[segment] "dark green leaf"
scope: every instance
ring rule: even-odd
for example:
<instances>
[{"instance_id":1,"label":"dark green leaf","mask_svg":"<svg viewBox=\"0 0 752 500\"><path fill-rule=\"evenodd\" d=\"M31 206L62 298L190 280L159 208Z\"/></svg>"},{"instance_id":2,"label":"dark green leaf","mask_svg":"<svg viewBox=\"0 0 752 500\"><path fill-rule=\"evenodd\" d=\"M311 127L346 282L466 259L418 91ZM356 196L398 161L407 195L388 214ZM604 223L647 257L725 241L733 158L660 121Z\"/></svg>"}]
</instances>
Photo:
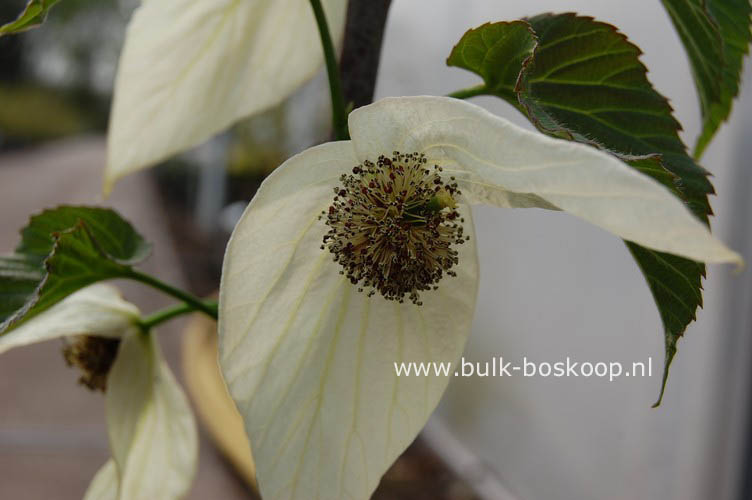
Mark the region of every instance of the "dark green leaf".
<instances>
[{"instance_id":1,"label":"dark green leaf","mask_svg":"<svg viewBox=\"0 0 752 500\"><path fill-rule=\"evenodd\" d=\"M50 307L75 291L98 281L127 276L131 265L145 259L151 248L129 223L112 210L102 208L65 206L43 212L31 218L30 222L22 231L22 240L14 254L0 258L0 334Z\"/></svg>"},{"instance_id":2,"label":"dark green leaf","mask_svg":"<svg viewBox=\"0 0 752 500\"><path fill-rule=\"evenodd\" d=\"M488 31L500 40L505 37L497 31L510 31L510 23L495 23L470 31L462 39L472 44L473 52L458 65L478 73L486 82L482 93L500 96L515 105L544 133L588 144L608 151L643 173L657 180L682 199L699 218L707 223L711 210L707 198L714 191L706 172L688 154L678 134L680 127L667 100L654 89L646 77L646 69L639 59L641 51L613 26L573 14L546 14L527 20L537 40L531 57L521 58L518 50L512 48L506 58L496 51L493 59L522 61L513 95L496 91L492 84L494 71L477 62L485 59L479 52L483 44L471 41L479 37L479 30ZM659 309L665 330L666 358L664 382L678 341L702 304L701 279L704 275L704 265L687 259L649 250L628 242L628 247L644 274ZM498 74L505 75L504 86L512 81L510 68L504 66Z\"/></svg>"},{"instance_id":3,"label":"dark green leaf","mask_svg":"<svg viewBox=\"0 0 752 500\"><path fill-rule=\"evenodd\" d=\"M568 135L574 140L591 144L619 154L660 155L662 167L676 178L675 194L681 195L696 215L706 223L711 212L707 196L714 191L705 172L686 152L686 148L678 134L680 128L666 99L653 89L646 76L646 69L639 59L641 52L613 27L586 17L543 15L528 20L539 38L539 44L529 65L523 71L518 89L518 98L541 130L558 135ZM650 251L629 242L630 250L646 278L659 310L664 326L666 353L664 372L664 384L676 349L676 344L702 304L701 280L705 271L704 265L665 253ZM637 166L639 170L666 184L665 173Z\"/></svg>"},{"instance_id":4,"label":"dark green leaf","mask_svg":"<svg viewBox=\"0 0 752 500\"><path fill-rule=\"evenodd\" d=\"M42 24L46 18L49 10L61 0L29 0L24 10L17 19L0 27L0 36L19 33L36 27Z\"/></svg>"},{"instance_id":5,"label":"dark green leaf","mask_svg":"<svg viewBox=\"0 0 752 500\"><path fill-rule=\"evenodd\" d=\"M679 337L685 330L688 324L696 319L696 309L702 306L702 278L705 274L704 266L691 260L652 250L630 242L625 242L629 250L645 277L660 313L665 332L665 367L660 394L655 406L659 404L663 396L668 374L668 369L676 352L676 345ZM626 162L644 174L655 179L681 198L681 193L677 187L677 177L664 167L659 156L636 158L621 158Z\"/></svg>"},{"instance_id":6,"label":"dark green leaf","mask_svg":"<svg viewBox=\"0 0 752 500\"><path fill-rule=\"evenodd\" d=\"M617 154L618 157L642 173L651 177L659 182L671 191L678 197L683 199L682 194L678 187L678 177L663 166L662 158L660 154L638 157L632 157Z\"/></svg>"},{"instance_id":7,"label":"dark green leaf","mask_svg":"<svg viewBox=\"0 0 752 500\"><path fill-rule=\"evenodd\" d=\"M646 69L639 59L641 52L611 25L595 21L591 18L567 14L538 16L529 20L540 41L533 58L522 74L517 96L533 121L545 132L568 136L579 142L589 143L619 154L638 155L662 154L663 166L678 177L680 189L690 203L695 213L705 221L710 210L706 195L714 192L706 173L686 152L686 148L678 134L681 127L674 117L668 101L653 88L646 76Z\"/></svg>"},{"instance_id":8,"label":"dark green leaf","mask_svg":"<svg viewBox=\"0 0 752 500\"><path fill-rule=\"evenodd\" d=\"M532 55L537 43L537 40L529 24L523 21L488 23L467 32L453 49L447 60L447 65L463 68L479 74L485 82L483 93L495 95L516 104L515 89L521 68Z\"/></svg>"},{"instance_id":9,"label":"dark green leaf","mask_svg":"<svg viewBox=\"0 0 752 500\"><path fill-rule=\"evenodd\" d=\"M750 30L750 16L752 9L749 0L663 0L663 4L668 12L688 54L699 97L703 123L702 131L696 142L694 155L699 158L713 137L721 123L727 119L730 114L734 98L738 95L743 59L752 38Z\"/></svg>"},{"instance_id":10,"label":"dark green leaf","mask_svg":"<svg viewBox=\"0 0 752 500\"><path fill-rule=\"evenodd\" d=\"M705 275L705 268L703 264L691 260L645 248L627 241L627 246L644 274L660 313L665 331L665 356L663 378L659 397L653 407L660 405L664 392L670 365L674 357L678 340L683 334L688 324L696 319L697 308L702 306L702 279Z\"/></svg>"}]
</instances>

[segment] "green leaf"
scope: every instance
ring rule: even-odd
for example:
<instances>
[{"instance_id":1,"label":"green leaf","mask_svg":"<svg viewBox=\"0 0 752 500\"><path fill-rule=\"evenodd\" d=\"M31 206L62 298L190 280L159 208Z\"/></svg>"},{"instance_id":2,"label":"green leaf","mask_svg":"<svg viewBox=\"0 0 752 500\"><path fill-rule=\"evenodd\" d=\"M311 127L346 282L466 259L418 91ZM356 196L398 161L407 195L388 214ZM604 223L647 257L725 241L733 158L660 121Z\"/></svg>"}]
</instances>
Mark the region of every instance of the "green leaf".
<instances>
[{"instance_id":1,"label":"green leaf","mask_svg":"<svg viewBox=\"0 0 752 500\"><path fill-rule=\"evenodd\" d=\"M726 120L730 114L734 98L738 95L743 59L747 53L749 44L752 40L750 29L750 16L752 9L749 0L662 0L688 54L699 98L703 122L703 127L695 146L694 156L699 158L713 137L722 122Z\"/></svg>"},{"instance_id":2,"label":"green leaf","mask_svg":"<svg viewBox=\"0 0 752 500\"><path fill-rule=\"evenodd\" d=\"M665 354L664 369L660 393L654 407L658 406L663 398L670 365L674 357L678 340L683 334L688 324L696 319L696 310L703 305L701 280L705 277L705 266L698 262L645 248L630 242L625 243L638 264L645 277L657 304L665 331Z\"/></svg>"},{"instance_id":3,"label":"green leaf","mask_svg":"<svg viewBox=\"0 0 752 500\"><path fill-rule=\"evenodd\" d=\"M686 152L686 148L679 136L680 125L674 118L668 101L653 88L646 76L646 69L639 59L641 51L613 26L595 21L591 18L568 14L539 16L528 20L539 38L539 44L531 61L521 74L518 97L532 119L543 131L558 135L568 135L574 140L591 144L619 154L638 155L661 155L661 166L677 178L675 193L680 195L698 217L707 222L711 211L707 196L714 192L705 172ZM629 248L642 271L657 304L664 326L666 352L663 382L658 402L662 397L668 372L678 341L702 304L701 280L705 272L705 265L682 258L646 249L630 243ZM654 177L665 184L663 173ZM639 168L642 172L649 175L658 173Z\"/></svg>"},{"instance_id":4,"label":"green leaf","mask_svg":"<svg viewBox=\"0 0 752 500\"><path fill-rule=\"evenodd\" d=\"M42 24L45 20L49 10L61 0L29 0L25 8L17 19L0 27L0 36L19 33L36 27Z\"/></svg>"},{"instance_id":5,"label":"green leaf","mask_svg":"<svg viewBox=\"0 0 752 500\"><path fill-rule=\"evenodd\" d=\"M47 309L75 291L98 281L128 276L132 265L146 258L151 246L135 231L131 225L112 210L102 208L63 206L32 217L29 223L22 231L22 240L12 255L0 257L0 293L3 297L0 307L0 334Z\"/></svg>"},{"instance_id":6,"label":"green leaf","mask_svg":"<svg viewBox=\"0 0 752 500\"><path fill-rule=\"evenodd\" d=\"M672 114L672 110L665 97L655 91L646 76L646 69L639 59L641 51L613 26L571 14L538 16L529 20L539 39L539 44L529 65L524 68L518 87L518 97L531 119L545 132L569 137L574 140L594 145L620 154L637 155L661 154L664 167L679 178L679 187L694 211L701 219L706 220L710 210L707 195L713 193L713 188L707 177L708 173L690 158L678 134L681 127Z\"/></svg>"},{"instance_id":7,"label":"green leaf","mask_svg":"<svg viewBox=\"0 0 752 500\"><path fill-rule=\"evenodd\" d=\"M478 92L503 98L521 110L543 133L588 144L610 152L643 173L657 180L682 199L699 218L707 223L711 211L707 196L714 191L707 172L688 155L678 133L681 129L667 100L654 89L646 77L646 69L639 59L641 51L613 26L573 14L546 14L526 20L532 31L524 42L523 30L515 23L488 24L467 33L453 51L448 63L477 72L486 82ZM702 304L701 280L705 271L704 265L687 259L647 249L627 241L629 249L645 276L659 310L665 329L666 359L661 397L676 344ZM506 44L506 58L492 41L517 39L517 44ZM510 76L513 72L506 61L519 61L518 78ZM496 72L486 60L505 61ZM513 95L506 91L512 79L516 82ZM484 57L483 46L490 56ZM532 55L527 52L532 42Z\"/></svg>"},{"instance_id":8,"label":"green leaf","mask_svg":"<svg viewBox=\"0 0 752 500\"><path fill-rule=\"evenodd\" d=\"M683 199L683 196L678 187L678 177L664 167L661 155L656 154L638 157L633 157L621 155L616 155L621 159L628 164L642 173L651 177L659 182L672 192L678 197Z\"/></svg>"},{"instance_id":9,"label":"green leaf","mask_svg":"<svg viewBox=\"0 0 752 500\"><path fill-rule=\"evenodd\" d=\"M483 94L495 95L513 103L517 101L515 89L521 68L532 55L537 44L537 40L529 24L523 20L510 22L488 23L467 32L453 49L447 60L447 65L463 68L479 74L484 80Z\"/></svg>"}]
</instances>

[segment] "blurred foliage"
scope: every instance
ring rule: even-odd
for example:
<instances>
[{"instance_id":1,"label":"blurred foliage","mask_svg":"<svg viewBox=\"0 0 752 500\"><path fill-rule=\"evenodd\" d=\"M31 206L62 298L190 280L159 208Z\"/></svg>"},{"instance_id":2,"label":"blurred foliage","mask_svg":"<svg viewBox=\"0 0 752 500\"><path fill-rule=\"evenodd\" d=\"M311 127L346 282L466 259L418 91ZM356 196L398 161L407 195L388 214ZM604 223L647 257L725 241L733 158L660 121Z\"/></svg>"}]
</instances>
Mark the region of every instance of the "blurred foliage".
<instances>
[{"instance_id":1,"label":"blurred foliage","mask_svg":"<svg viewBox=\"0 0 752 500\"><path fill-rule=\"evenodd\" d=\"M105 131L109 102L117 59L125 26L130 10L136 2L132 0L66 0L55 5L42 28L0 38L0 148L16 147L87 131ZM26 0L1 0L0 5L0 24L12 21L25 8Z\"/></svg>"},{"instance_id":2,"label":"blurred foliage","mask_svg":"<svg viewBox=\"0 0 752 500\"><path fill-rule=\"evenodd\" d=\"M117 8L119 4L118 0L66 0L61 2L55 7L54 16L58 19L64 21L68 21L77 14L86 9L90 9L94 6L98 8L113 9Z\"/></svg>"},{"instance_id":3,"label":"blurred foliage","mask_svg":"<svg viewBox=\"0 0 752 500\"><path fill-rule=\"evenodd\" d=\"M22 58L22 50L21 52L22 41L21 37L13 36L15 37L0 37L0 80L9 80L17 76L21 72ZM16 18L23 8L26 3L22 0L3 0L0 3L0 25L6 24Z\"/></svg>"},{"instance_id":4,"label":"blurred foliage","mask_svg":"<svg viewBox=\"0 0 752 500\"><path fill-rule=\"evenodd\" d=\"M0 38L0 149L23 147L84 132L105 133L110 102L119 53L124 38L125 26L139 0L65 0L58 3L39 29ZM250 198L260 181L292 154L327 138L329 115L326 80L322 78L317 84L299 93L296 98L250 119L241 121L225 136L226 146L208 155L189 152L172 159L156 173L161 183L171 186L169 195L187 207L196 200L199 166L210 164L228 170L226 195L230 200ZM26 5L26 0L0 0L0 25L16 19Z\"/></svg>"},{"instance_id":5,"label":"blurred foliage","mask_svg":"<svg viewBox=\"0 0 752 500\"><path fill-rule=\"evenodd\" d=\"M81 106L76 105L76 101L65 94L47 88L29 85L20 85L0 83L0 138L11 143L20 143L52 139L91 130L96 123L96 119Z\"/></svg>"},{"instance_id":6,"label":"blurred foliage","mask_svg":"<svg viewBox=\"0 0 752 500\"><path fill-rule=\"evenodd\" d=\"M268 175L289 156L285 150L285 144L287 132L286 121L287 107L285 103L268 111L239 123L234 127L228 153L228 172L234 176L262 177Z\"/></svg>"}]
</instances>

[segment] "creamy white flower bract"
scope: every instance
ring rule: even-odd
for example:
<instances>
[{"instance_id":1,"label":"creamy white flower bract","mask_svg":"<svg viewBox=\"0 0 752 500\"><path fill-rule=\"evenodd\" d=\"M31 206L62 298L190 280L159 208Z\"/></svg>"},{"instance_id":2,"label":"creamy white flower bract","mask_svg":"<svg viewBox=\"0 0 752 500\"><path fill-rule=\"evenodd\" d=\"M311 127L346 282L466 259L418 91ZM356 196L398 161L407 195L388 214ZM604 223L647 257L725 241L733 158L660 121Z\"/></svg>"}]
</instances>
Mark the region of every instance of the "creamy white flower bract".
<instances>
[{"instance_id":1,"label":"creamy white flower bract","mask_svg":"<svg viewBox=\"0 0 752 500\"><path fill-rule=\"evenodd\" d=\"M276 105L312 76L323 63L323 53L317 27L308 0L144 0L130 22L117 74L108 141L108 161L105 174L105 193L120 178L138 169L153 165L171 155L199 144L238 120ZM335 44L342 42L347 0L322 0Z\"/></svg>"},{"instance_id":2,"label":"creamy white flower bract","mask_svg":"<svg viewBox=\"0 0 752 500\"><path fill-rule=\"evenodd\" d=\"M85 500L176 500L183 497L189 490L197 463L198 445L195 422L186 397L163 359L153 334L144 334L138 325L140 314L138 308L124 300L116 288L105 284L94 284L79 291L0 337L0 353L11 348L56 338L84 335L121 339L117 355L107 379L106 406L109 441L113 457L97 473L85 496Z\"/></svg>"},{"instance_id":3,"label":"creamy white flower bract","mask_svg":"<svg viewBox=\"0 0 752 500\"><path fill-rule=\"evenodd\" d=\"M139 332L123 337L116 360L109 375L106 402L108 433L113 457L99 470L83 500L96 500L112 498L122 500L181 499L189 492L197 465L198 445L195 421L186 397L164 360L154 337Z\"/></svg>"},{"instance_id":4,"label":"creamy white flower bract","mask_svg":"<svg viewBox=\"0 0 752 500\"><path fill-rule=\"evenodd\" d=\"M122 299L118 290L112 286L97 284L85 288L69 296L43 313L0 336L0 354L13 348L62 337L81 335L93 335L109 338L119 338L130 332L137 330L136 323L140 317L138 307Z\"/></svg>"},{"instance_id":5,"label":"creamy white flower bract","mask_svg":"<svg viewBox=\"0 0 752 500\"><path fill-rule=\"evenodd\" d=\"M384 472L417 434L440 399L449 379L444 376L396 377L394 362L455 362L461 354L472 323L478 280L478 265L469 203L483 203L506 207L536 207L566 211L638 244L707 262L740 262L740 257L725 247L664 187L607 154L590 147L526 131L469 103L444 97L389 98L354 111L348 120L352 140L316 146L286 161L262 185L234 231L225 256L220 297L220 363L232 395L243 416L257 466L257 475L263 497L270 499L368 499ZM385 300L379 293L369 298L345 278L329 252L320 248L327 226L317 216L330 205L341 175L350 173L355 166L393 152L426 154L428 165L443 166L443 175L455 176L462 192L459 206L470 241L458 247L457 277L444 277L436 290L420 292L422 306Z\"/></svg>"}]
</instances>

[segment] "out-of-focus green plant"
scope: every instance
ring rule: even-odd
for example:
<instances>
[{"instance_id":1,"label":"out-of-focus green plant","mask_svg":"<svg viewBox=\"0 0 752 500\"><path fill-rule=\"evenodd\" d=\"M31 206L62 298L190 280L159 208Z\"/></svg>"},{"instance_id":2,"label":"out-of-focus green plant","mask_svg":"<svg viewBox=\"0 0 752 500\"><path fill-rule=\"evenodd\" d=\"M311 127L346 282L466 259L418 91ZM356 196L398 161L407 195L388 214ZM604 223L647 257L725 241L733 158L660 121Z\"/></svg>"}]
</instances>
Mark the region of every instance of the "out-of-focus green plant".
<instances>
[{"instance_id":1,"label":"out-of-focus green plant","mask_svg":"<svg viewBox=\"0 0 752 500\"><path fill-rule=\"evenodd\" d=\"M8 84L0 83L0 133L4 140L14 141L36 141L56 138L73 134L92 129L96 120L81 107L76 105L70 97L48 88L28 85Z\"/></svg>"}]
</instances>

